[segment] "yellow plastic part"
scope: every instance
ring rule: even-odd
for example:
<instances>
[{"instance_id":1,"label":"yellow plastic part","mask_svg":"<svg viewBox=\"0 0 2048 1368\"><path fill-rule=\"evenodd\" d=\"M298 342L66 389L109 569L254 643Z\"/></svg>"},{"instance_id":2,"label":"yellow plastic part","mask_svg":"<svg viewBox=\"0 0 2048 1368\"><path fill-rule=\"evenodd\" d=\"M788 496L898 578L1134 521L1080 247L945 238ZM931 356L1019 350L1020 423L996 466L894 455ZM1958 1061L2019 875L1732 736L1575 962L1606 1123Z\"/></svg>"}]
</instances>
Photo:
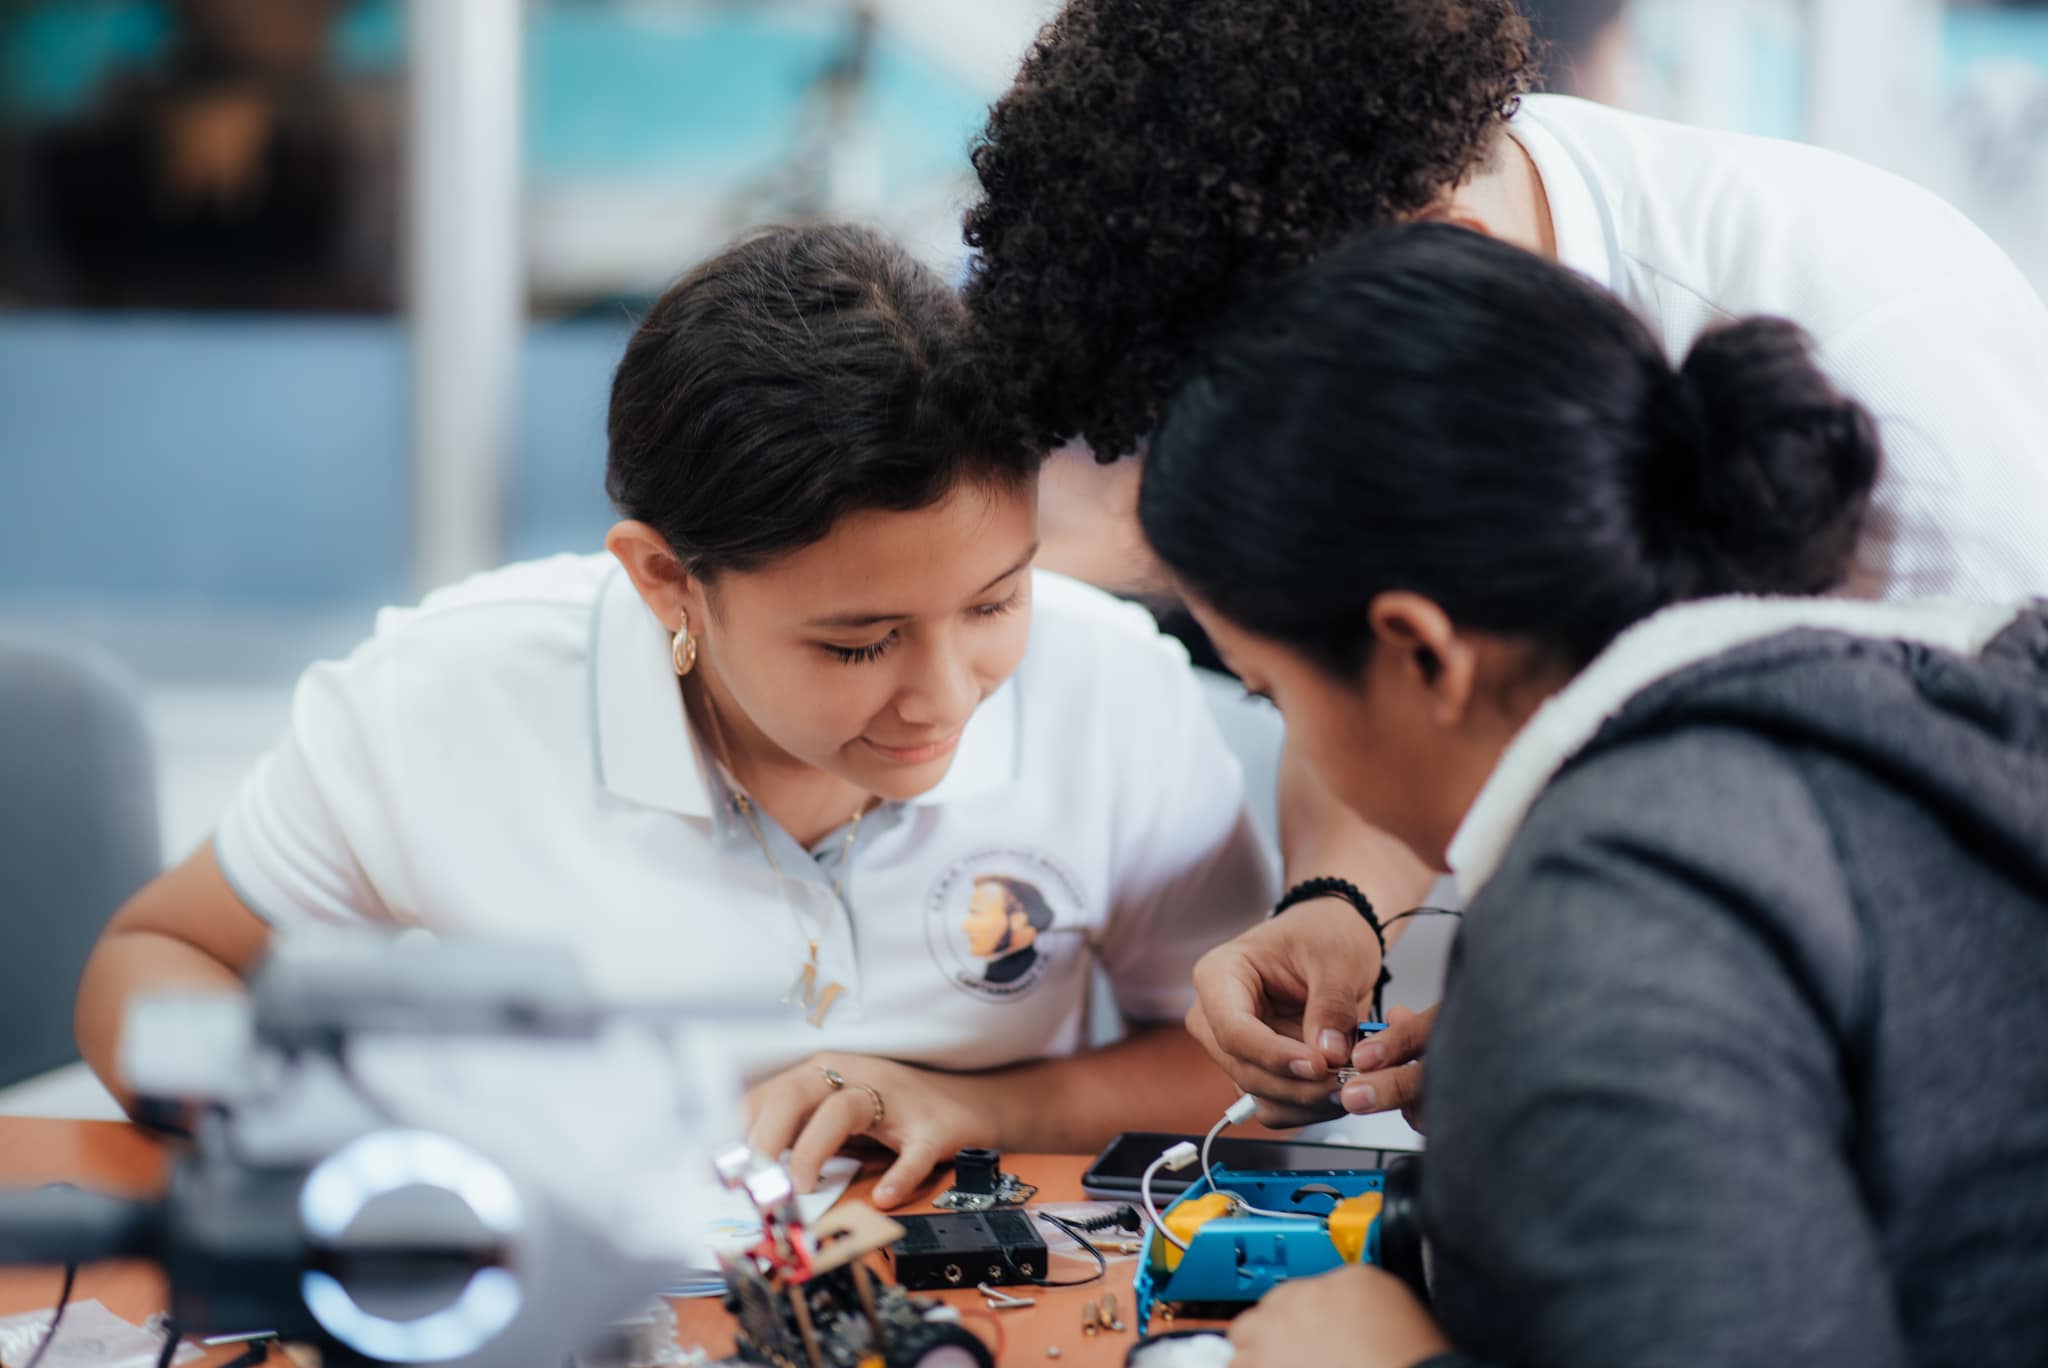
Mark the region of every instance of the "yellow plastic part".
<instances>
[{"instance_id":1,"label":"yellow plastic part","mask_svg":"<svg viewBox=\"0 0 2048 1368\"><path fill-rule=\"evenodd\" d=\"M1184 1243L1191 1243L1199 1230L1210 1221L1229 1214L1234 1207L1234 1199L1227 1193L1211 1192L1194 1199L1181 1202L1165 1214L1163 1219L1166 1229ZM1184 1253L1170 1241L1164 1241L1163 1254L1167 1271L1176 1269Z\"/></svg>"},{"instance_id":2,"label":"yellow plastic part","mask_svg":"<svg viewBox=\"0 0 2048 1368\"><path fill-rule=\"evenodd\" d=\"M1329 1216L1328 1225L1330 1237L1340 1257L1347 1263L1357 1263L1361 1260L1372 1224L1380 1216L1383 1206L1383 1193L1374 1190L1345 1200L1334 1207Z\"/></svg>"}]
</instances>

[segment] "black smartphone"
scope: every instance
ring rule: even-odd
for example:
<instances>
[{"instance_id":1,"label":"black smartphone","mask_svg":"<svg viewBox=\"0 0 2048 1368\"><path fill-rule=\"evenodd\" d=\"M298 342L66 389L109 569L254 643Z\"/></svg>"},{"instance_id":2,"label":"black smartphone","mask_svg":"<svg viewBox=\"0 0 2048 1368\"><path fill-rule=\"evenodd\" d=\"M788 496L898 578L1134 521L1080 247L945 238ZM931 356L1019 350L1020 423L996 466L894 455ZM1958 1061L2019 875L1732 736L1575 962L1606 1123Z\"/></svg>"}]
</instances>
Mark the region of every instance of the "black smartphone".
<instances>
[{"instance_id":1,"label":"black smartphone","mask_svg":"<svg viewBox=\"0 0 2048 1368\"><path fill-rule=\"evenodd\" d=\"M1382 1168L1406 1151L1307 1142L1277 1141L1222 1136L1211 1147L1211 1163L1217 1167L1246 1171L1343 1170ZM1138 1195L1143 1171L1172 1145L1185 1141L1200 1146L1201 1136L1148 1132L1127 1132L1116 1137L1095 1159L1082 1177L1082 1190L1091 1197L1124 1199ZM1177 1172L1163 1169L1153 1179L1152 1192L1159 1199L1178 1194L1202 1176L1198 1165Z\"/></svg>"}]
</instances>

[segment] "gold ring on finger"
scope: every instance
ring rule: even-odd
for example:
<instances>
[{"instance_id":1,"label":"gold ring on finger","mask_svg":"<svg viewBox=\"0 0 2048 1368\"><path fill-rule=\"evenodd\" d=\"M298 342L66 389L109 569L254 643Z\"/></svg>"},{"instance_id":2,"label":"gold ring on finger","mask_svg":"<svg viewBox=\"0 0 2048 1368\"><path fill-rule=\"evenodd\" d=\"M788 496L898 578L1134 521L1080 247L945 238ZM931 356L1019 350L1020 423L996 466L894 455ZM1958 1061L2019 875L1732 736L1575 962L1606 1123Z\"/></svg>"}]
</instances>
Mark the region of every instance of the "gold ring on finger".
<instances>
[{"instance_id":1,"label":"gold ring on finger","mask_svg":"<svg viewBox=\"0 0 2048 1368\"><path fill-rule=\"evenodd\" d=\"M847 1079L837 1071L828 1066L820 1066L824 1079L832 1091L840 1091L848 1087L858 1088L867 1094L872 1104L872 1114L863 1132L873 1132L885 1120L886 1108L880 1092L870 1085Z\"/></svg>"}]
</instances>

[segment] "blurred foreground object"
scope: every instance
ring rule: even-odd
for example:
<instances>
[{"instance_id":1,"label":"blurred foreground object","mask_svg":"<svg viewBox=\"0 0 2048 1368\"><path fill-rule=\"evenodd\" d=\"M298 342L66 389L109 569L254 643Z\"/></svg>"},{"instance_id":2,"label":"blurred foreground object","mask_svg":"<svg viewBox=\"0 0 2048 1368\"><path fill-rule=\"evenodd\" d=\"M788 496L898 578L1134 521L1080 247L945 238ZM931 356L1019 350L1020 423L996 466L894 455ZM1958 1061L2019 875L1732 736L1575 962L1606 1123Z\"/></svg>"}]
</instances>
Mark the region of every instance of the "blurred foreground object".
<instances>
[{"instance_id":1,"label":"blurred foreground object","mask_svg":"<svg viewBox=\"0 0 2048 1368\"><path fill-rule=\"evenodd\" d=\"M326 1364L552 1365L605 1342L692 1257L699 1232L683 1208L709 1168L708 1148L727 1123L737 1088L690 1031L682 1011L601 1004L554 947L342 936L283 939L245 998L166 995L137 1003L124 1036L125 1072L159 1114L189 1116L193 1135L161 1198L132 1200L54 1188L0 1198L0 1262L77 1263L119 1257L147 1257L166 1270L175 1324L189 1334L266 1329L320 1347Z\"/></svg>"}]
</instances>

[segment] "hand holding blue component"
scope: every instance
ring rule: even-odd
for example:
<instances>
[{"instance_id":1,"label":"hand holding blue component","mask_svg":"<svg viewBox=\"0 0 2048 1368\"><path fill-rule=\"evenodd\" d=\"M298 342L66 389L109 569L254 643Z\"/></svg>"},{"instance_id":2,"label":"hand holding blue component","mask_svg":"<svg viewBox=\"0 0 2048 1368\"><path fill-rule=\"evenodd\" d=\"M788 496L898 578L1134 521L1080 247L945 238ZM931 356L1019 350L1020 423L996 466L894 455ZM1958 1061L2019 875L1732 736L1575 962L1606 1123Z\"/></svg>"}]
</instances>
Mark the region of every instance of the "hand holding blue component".
<instances>
[{"instance_id":1,"label":"hand holding blue component","mask_svg":"<svg viewBox=\"0 0 2048 1368\"><path fill-rule=\"evenodd\" d=\"M1399 1109L1412 1128L1422 1131L1420 1107L1423 1078L1423 1057L1436 1016L1435 1006L1421 1013L1398 1007L1389 1010L1386 1028L1366 1035L1352 1048L1351 1069L1338 1071L1342 1105L1348 1113L1366 1114Z\"/></svg>"}]
</instances>

